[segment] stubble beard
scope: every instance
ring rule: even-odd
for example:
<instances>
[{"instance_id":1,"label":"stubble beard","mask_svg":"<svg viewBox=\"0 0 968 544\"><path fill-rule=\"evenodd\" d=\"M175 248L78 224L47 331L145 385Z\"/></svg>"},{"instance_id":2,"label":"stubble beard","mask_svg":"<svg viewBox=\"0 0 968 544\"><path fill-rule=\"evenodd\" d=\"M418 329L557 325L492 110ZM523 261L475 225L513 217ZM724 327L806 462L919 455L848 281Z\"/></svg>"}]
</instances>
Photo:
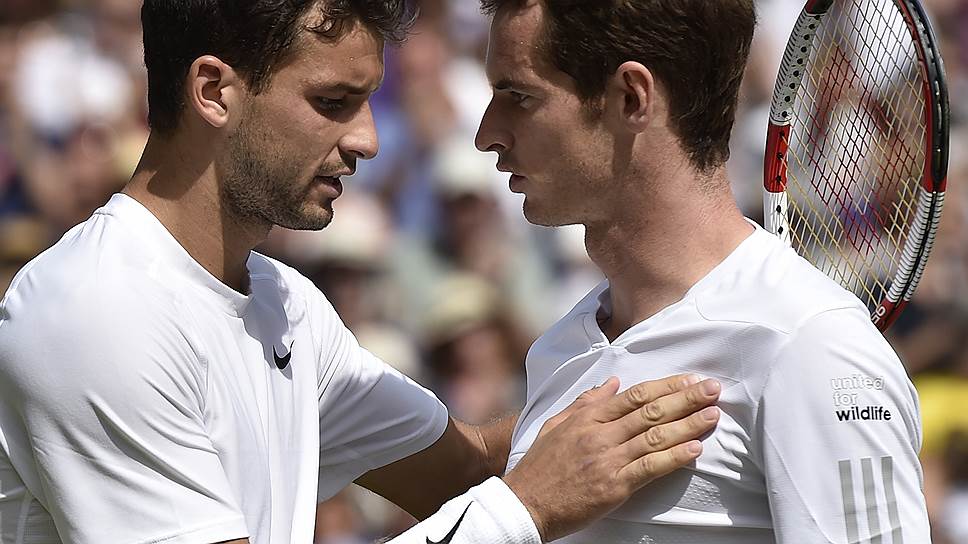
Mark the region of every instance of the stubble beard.
<instances>
[{"instance_id":1,"label":"stubble beard","mask_svg":"<svg viewBox=\"0 0 968 544\"><path fill-rule=\"evenodd\" d=\"M328 226L333 217L332 202L327 201L314 210L308 204L308 196L311 186L309 182L301 183L299 168L271 147L272 136L252 127L247 121L243 121L230 143L230 156L221 190L223 200L229 213L242 223L262 223L297 230L320 230Z\"/></svg>"}]
</instances>

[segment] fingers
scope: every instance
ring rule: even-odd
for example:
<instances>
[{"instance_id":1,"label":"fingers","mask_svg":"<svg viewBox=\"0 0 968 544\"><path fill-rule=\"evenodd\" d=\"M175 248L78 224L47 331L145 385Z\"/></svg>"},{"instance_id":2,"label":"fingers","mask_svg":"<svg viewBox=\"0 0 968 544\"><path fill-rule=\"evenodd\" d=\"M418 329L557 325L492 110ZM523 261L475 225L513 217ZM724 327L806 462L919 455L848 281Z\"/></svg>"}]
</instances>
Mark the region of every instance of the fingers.
<instances>
[{"instance_id":1,"label":"fingers","mask_svg":"<svg viewBox=\"0 0 968 544\"><path fill-rule=\"evenodd\" d=\"M599 386L591 388L580 395L573 404L597 402L596 401L610 398L616 394L620 386L619 378L613 376L609 378Z\"/></svg>"},{"instance_id":2,"label":"fingers","mask_svg":"<svg viewBox=\"0 0 968 544\"><path fill-rule=\"evenodd\" d=\"M626 440L643 433L656 426L685 418L691 414L715 403L718 399L721 389L720 383L712 378L696 384L692 384L680 391L660 397L644 405L619 419L616 423Z\"/></svg>"},{"instance_id":3,"label":"fingers","mask_svg":"<svg viewBox=\"0 0 968 544\"><path fill-rule=\"evenodd\" d=\"M702 444L697 441L691 441L672 448L649 454L636 459L620 470L618 476L620 481L628 483L633 491L638 489L657 479L694 461L702 453Z\"/></svg>"},{"instance_id":4,"label":"fingers","mask_svg":"<svg viewBox=\"0 0 968 544\"><path fill-rule=\"evenodd\" d=\"M646 455L666 450L700 437L714 428L720 417L720 411L717 407L711 406L680 420L652 427L643 433L636 435L624 444L628 461L631 462Z\"/></svg>"},{"instance_id":5,"label":"fingers","mask_svg":"<svg viewBox=\"0 0 968 544\"><path fill-rule=\"evenodd\" d=\"M701 380L698 376L691 374L682 374L658 380L643 382L635 385L603 404L599 416L601 421L612 421L617 420L650 403L662 397L680 392Z\"/></svg>"},{"instance_id":6,"label":"fingers","mask_svg":"<svg viewBox=\"0 0 968 544\"><path fill-rule=\"evenodd\" d=\"M619 380L615 377L611 377L602 384L585 391L573 402L566 408L557 415L561 416L567 414L569 415L580 408L614 397L619 388Z\"/></svg>"}]
</instances>

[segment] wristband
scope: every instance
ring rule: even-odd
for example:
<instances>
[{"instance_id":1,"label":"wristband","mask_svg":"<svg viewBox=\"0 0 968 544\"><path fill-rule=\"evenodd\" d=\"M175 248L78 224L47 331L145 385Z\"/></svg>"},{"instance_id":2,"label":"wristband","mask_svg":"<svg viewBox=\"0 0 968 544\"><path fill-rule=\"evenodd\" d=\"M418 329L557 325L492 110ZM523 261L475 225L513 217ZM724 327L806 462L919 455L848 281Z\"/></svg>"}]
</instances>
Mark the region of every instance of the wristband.
<instances>
[{"instance_id":1,"label":"wristband","mask_svg":"<svg viewBox=\"0 0 968 544\"><path fill-rule=\"evenodd\" d=\"M540 536L528 510L500 478L493 477L444 504L438 512L395 538L385 544L541 544Z\"/></svg>"}]
</instances>

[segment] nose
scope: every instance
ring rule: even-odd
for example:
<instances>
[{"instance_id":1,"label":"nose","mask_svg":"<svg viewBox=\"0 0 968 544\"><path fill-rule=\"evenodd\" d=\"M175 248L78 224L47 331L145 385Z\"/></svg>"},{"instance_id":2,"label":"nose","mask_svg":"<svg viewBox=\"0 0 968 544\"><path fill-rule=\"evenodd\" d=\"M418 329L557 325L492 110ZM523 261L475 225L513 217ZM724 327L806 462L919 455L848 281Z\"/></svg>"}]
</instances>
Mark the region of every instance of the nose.
<instances>
[{"instance_id":1,"label":"nose","mask_svg":"<svg viewBox=\"0 0 968 544\"><path fill-rule=\"evenodd\" d=\"M475 144L478 149L483 152L493 151L501 154L512 147L513 141L509 132L503 126L500 114L495 106L493 99L488 106L481 121L475 140Z\"/></svg>"},{"instance_id":2,"label":"nose","mask_svg":"<svg viewBox=\"0 0 968 544\"><path fill-rule=\"evenodd\" d=\"M369 102L366 102L358 111L352 122L351 128L343 137L340 142L340 146L343 152L351 155L358 159L371 159L376 156L379 146L375 124Z\"/></svg>"}]
</instances>

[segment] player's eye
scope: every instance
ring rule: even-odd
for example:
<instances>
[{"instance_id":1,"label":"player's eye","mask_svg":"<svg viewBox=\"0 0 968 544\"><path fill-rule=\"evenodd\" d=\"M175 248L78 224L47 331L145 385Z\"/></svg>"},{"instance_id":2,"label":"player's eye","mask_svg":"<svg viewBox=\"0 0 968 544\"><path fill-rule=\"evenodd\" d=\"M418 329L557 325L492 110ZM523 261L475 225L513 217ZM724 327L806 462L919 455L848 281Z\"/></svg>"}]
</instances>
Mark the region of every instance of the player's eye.
<instances>
[{"instance_id":1,"label":"player's eye","mask_svg":"<svg viewBox=\"0 0 968 544\"><path fill-rule=\"evenodd\" d=\"M317 105L321 110L328 111L335 111L341 109L345 104L345 98L317 97L315 100Z\"/></svg>"}]
</instances>

